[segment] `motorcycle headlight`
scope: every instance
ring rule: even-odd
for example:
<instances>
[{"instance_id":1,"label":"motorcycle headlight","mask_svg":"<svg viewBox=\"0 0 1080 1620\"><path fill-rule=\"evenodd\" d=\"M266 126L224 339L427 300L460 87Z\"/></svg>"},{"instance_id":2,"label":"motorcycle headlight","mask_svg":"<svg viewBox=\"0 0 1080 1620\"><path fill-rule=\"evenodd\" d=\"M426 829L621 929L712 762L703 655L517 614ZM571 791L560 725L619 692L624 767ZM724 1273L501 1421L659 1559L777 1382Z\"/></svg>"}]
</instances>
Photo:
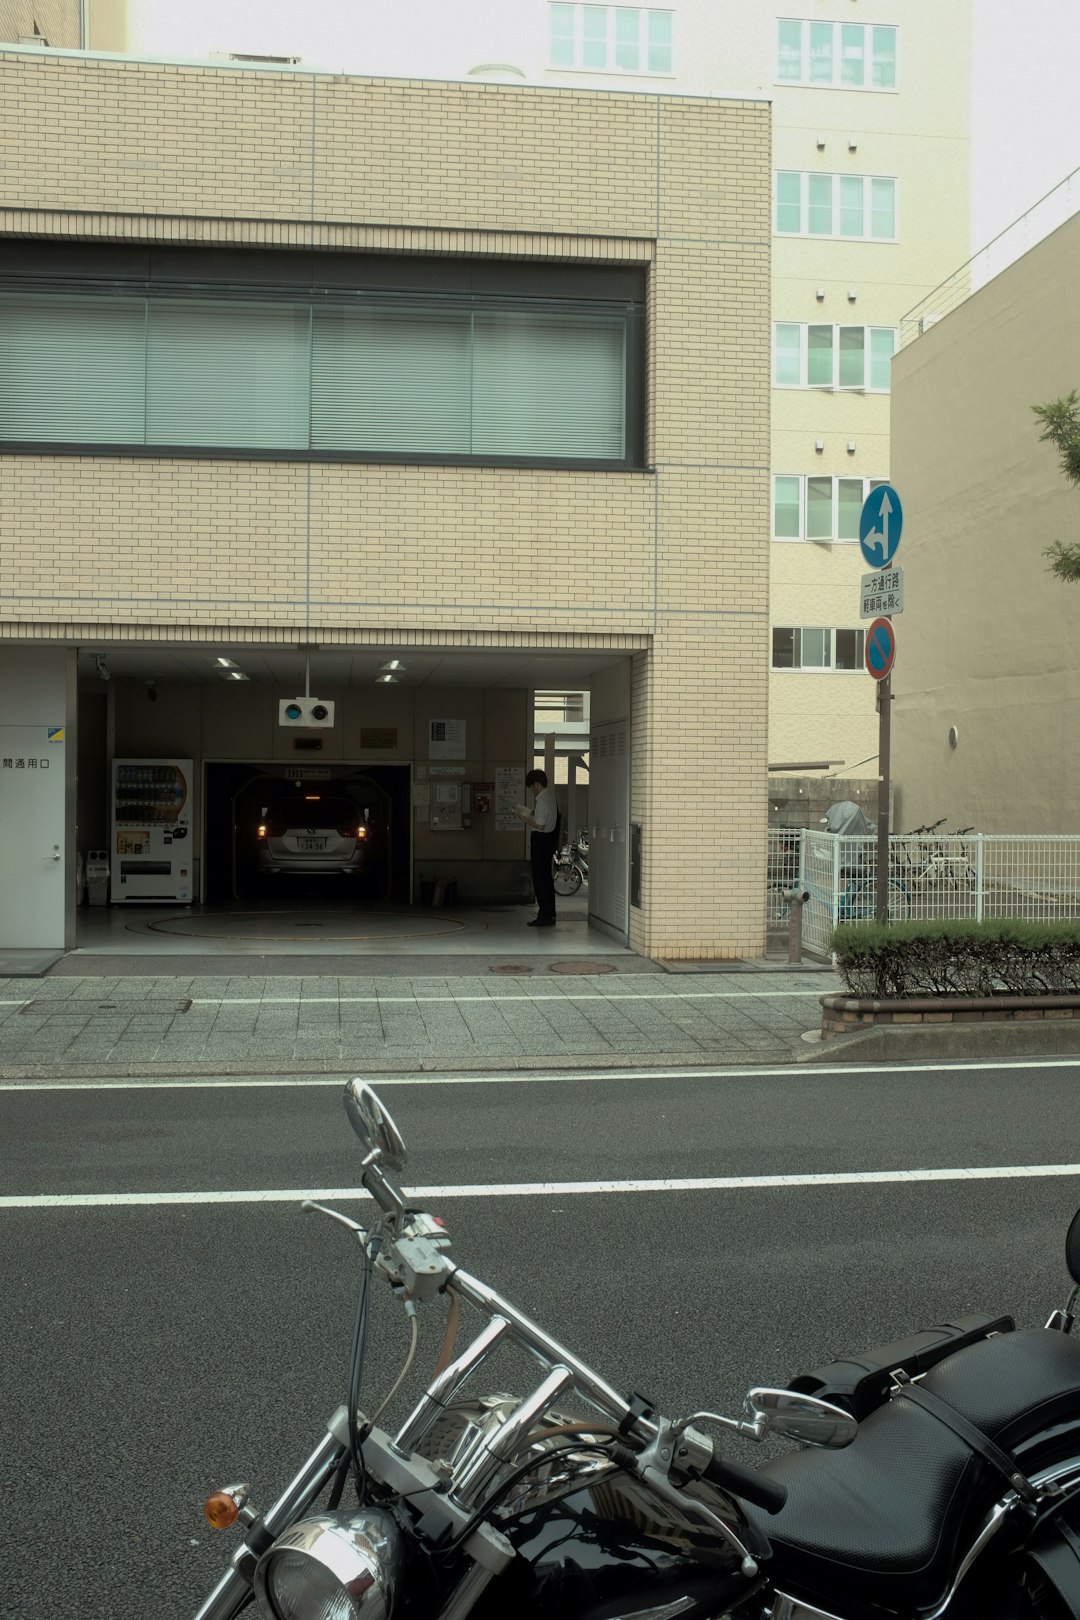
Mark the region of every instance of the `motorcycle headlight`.
<instances>
[{"instance_id":1,"label":"motorcycle headlight","mask_svg":"<svg viewBox=\"0 0 1080 1620\"><path fill-rule=\"evenodd\" d=\"M374 1511L356 1514L324 1514L302 1520L283 1533L260 1558L253 1582L259 1605L267 1620L384 1620L391 1613L400 1549L400 1532L389 1516Z\"/></svg>"}]
</instances>

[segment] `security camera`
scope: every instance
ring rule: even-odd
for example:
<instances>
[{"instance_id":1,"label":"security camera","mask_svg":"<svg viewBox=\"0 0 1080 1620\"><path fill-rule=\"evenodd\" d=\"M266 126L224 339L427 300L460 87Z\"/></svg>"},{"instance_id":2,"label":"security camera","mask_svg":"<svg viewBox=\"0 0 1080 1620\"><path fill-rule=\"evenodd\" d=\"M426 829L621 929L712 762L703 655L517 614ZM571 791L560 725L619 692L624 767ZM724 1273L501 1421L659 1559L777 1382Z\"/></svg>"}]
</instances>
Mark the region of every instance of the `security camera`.
<instances>
[{"instance_id":1,"label":"security camera","mask_svg":"<svg viewBox=\"0 0 1080 1620\"><path fill-rule=\"evenodd\" d=\"M101 680L106 682L111 679L111 672L105 663L105 654L97 654L95 657L95 663L98 676Z\"/></svg>"}]
</instances>

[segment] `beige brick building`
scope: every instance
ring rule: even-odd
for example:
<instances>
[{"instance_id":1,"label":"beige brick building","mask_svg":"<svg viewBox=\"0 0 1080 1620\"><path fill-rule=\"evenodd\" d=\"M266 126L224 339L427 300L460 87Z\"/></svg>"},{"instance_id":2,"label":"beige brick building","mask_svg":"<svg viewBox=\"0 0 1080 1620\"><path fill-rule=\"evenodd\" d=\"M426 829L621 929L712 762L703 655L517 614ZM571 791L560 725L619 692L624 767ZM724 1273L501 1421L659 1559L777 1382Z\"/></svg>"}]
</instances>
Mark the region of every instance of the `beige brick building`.
<instances>
[{"instance_id":1,"label":"beige brick building","mask_svg":"<svg viewBox=\"0 0 1080 1620\"><path fill-rule=\"evenodd\" d=\"M1 50L0 360L7 380L0 417L0 688L19 695L19 725L0 729L4 759L36 757L36 776L0 768L0 811L21 827L6 879L2 943L72 942L74 856L108 840L105 775L110 758L180 758L194 761L191 872L197 893L212 899L227 772L297 769L296 735L277 724L279 698L294 695L306 655L314 689L338 704L319 763L377 777L396 805L398 899L435 869L458 880L464 897L520 893L525 842L497 805L531 757L531 689L568 684L592 692L593 919L653 956L728 957L762 951L768 642L770 134L765 102L352 78L302 72L186 66ZM471 824L451 834L431 826L432 780L451 770L479 788ZM436 767L432 722L453 721L460 764ZM400 679L378 679L392 659L405 666Z\"/></svg>"}]
</instances>

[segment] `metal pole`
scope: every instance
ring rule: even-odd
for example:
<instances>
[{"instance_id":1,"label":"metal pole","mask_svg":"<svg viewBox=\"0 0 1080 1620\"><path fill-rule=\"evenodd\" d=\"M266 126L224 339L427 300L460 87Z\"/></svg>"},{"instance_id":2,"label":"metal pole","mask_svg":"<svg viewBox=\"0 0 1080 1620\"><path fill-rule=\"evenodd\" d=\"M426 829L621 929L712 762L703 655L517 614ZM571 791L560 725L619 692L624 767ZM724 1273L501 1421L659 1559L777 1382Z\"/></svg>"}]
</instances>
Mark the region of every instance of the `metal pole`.
<instances>
[{"instance_id":1,"label":"metal pole","mask_svg":"<svg viewBox=\"0 0 1080 1620\"><path fill-rule=\"evenodd\" d=\"M886 922L888 918L889 888L889 826L891 718L891 673L877 682L879 719L879 781L877 831L876 885L876 914L878 922Z\"/></svg>"}]
</instances>

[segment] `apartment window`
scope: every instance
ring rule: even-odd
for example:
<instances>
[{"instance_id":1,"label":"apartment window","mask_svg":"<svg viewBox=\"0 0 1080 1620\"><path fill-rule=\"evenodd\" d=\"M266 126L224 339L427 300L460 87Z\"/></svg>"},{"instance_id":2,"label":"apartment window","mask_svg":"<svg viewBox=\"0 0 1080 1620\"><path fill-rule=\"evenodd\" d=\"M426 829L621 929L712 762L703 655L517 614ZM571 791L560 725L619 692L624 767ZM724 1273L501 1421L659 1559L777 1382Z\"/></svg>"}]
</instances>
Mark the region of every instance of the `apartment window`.
<instances>
[{"instance_id":1,"label":"apartment window","mask_svg":"<svg viewBox=\"0 0 1080 1620\"><path fill-rule=\"evenodd\" d=\"M886 480L812 475L775 475L773 481L773 538L779 540L808 540L821 542L858 541L861 510L868 493Z\"/></svg>"},{"instance_id":2,"label":"apartment window","mask_svg":"<svg viewBox=\"0 0 1080 1620\"><path fill-rule=\"evenodd\" d=\"M235 298L74 296L11 292L0 295L0 439L10 442L205 448L356 455L374 459L415 456L488 460L631 463L633 431L628 429L630 309L607 303L561 307L528 300L362 295L350 303Z\"/></svg>"},{"instance_id":3,"label":"apartment window","mask_svg":"<svg viewBox=\"0 0 1080 1620\"><path fill-rule=\"evenodd\" d=\"M895 351L897 334L895 328L778 322L774 324L774 384L779 387L843 389L859 389L885 393L890 389L891 360Z\"/></svg>"},{"instance_id":4,"label":"apartment window","mask_svg":"<svg viewBox=\"0 0 1080 1620\"><path fill-rule=\"evenodd\" d=\"M860 629L813 627L774 627L772 633L772 668L778 670L809 670L850 671L863 669L864 631Z\"/></svg>"},{"instance_id":5,"label":"apartment window","mask_svg":"<svg viewBox=\"0 0 1080 1620\"><path fill-rule=\"evenodd\" d=\"M671 74L673 70L673 12L621 6L553 3L550 7L550 66L555 67L642 74Z\"/></svg>"},{"instance_id":6,"label":"apartment window","mask_svg":"<svg viewBox=\"0 0 1080 1620\"><path fill-rule=\"evenodd\" d=\"M897 27L784 18L778 20L776 79L782 83L848 89L895 90L897 86Z\"/></svg>"},{"instance_id":7,"label":"apartment window","mask_svg":"<svg viewBox=\"0 0 1080 1620\"><path fill-rule=\"evenodd\" d=\"M894 240L896 236L896 179L888 177L780 171L776 174L774 221L779 234L866 240Z\"/></svg>"}]
</instances>

